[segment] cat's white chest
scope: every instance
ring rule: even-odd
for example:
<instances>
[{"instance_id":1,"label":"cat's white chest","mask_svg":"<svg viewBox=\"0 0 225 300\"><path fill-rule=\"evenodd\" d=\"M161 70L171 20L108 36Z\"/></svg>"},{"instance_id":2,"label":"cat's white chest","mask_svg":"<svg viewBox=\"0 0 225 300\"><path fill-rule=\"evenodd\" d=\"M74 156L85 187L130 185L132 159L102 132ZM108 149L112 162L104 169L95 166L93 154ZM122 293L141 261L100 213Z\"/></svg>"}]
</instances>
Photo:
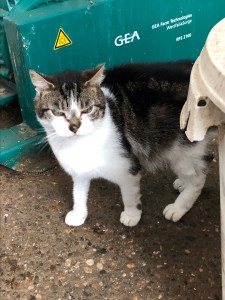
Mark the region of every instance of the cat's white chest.
<instances>
[{"instance_id":1,"label":"cat's white chest","mask_svg":"<svg viewBox=\"0 0 225 300\"><path fill-rule=\"evenodd\" d=\"M96 143L92 143L95 142L91 139L86 138L85 140L79 140L79 137L76 141L76 137L74 137L74 141L69 141L71 142L66 143L61 147L55 153L59 161L66 171L70 173L71 175L75 173L81 174L84 173L97 172L98 169L103 165L104 161L103 145L99 145Z\"/></svg>"},{"instance_id":2,"label":"cat's white chest","mask_svg":"<svg viewBox=\"0 0 225 300\"><path fill-rule=\"evenodd\" d=\"M117 161L121 159L121 155L119 153L119 147L118 138L115 132L110 128L103 128L103 129L91 135L81 137L77 136L71 137L67 139L61 140L55 140L50 143L55 154L59 162L64 169L71 175L81 175L93 177L109 177L105 174L110 173L110 169L113 168L113 162Z\"/></svg>"}]
</instances>

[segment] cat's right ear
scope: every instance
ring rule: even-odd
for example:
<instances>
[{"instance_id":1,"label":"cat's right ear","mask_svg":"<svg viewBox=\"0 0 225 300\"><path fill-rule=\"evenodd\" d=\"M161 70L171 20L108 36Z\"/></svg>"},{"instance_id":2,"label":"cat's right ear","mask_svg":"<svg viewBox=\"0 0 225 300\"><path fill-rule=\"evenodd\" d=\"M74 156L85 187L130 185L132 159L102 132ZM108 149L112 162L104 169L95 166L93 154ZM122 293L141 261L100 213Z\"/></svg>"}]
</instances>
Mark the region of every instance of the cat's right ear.
<instances>
[{"instance_id":1,"label":"cat's right ear","mask_svg":"<svg viewBox=\"0 0 225 300\"><path fill-rule=\"evenodd\" d=\"M54 88L54 85L50 82L45 79L42 75L33 70L29 70L30 77L33 84L37 93L39 94L44 91Z\"/></svg>"},{"instance_id":2,"label":"cat's right ear","mask_svg":"<svg viewBox=\"0 0 225 300\"><path fill-rule=\"evenodd\" d=\"M87 85L92 86L100 85L104 78L104 72L105 66L106 65L102 64L93 69L85 72L90 76L91 74L91 78L87 81L86 81L84 85L87 86Z\"/></svg>"}]
</instances>

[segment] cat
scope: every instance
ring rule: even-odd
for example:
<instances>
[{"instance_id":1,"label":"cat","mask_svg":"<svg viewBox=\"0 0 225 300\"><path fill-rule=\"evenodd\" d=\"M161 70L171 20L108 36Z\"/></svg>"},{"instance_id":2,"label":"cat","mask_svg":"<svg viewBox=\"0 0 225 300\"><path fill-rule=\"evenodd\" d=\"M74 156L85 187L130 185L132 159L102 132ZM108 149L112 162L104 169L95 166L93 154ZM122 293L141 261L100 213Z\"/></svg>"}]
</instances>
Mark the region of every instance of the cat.
<instances>
[{"instance_id":1,"label":"cat","mask_svg":"<svg viewBox=\"0 0 225 300\"><path fill-rule=\"evenodd\" d=\"M189 142L184 132L180 130L179 123L180 112L187 96L190 74L193 64L190 60L164 63L136 63L120 65L107 70L101 65L89 70L79 71L66 71L51 75L43 75L30 69L30 77L36 91L35 102L35 109L38 120L46 132L48 141L55 155L63 169L73 177L73 209L66 214L65 223L71 226L78 226L83 224L88 215L87 200L91 180L95 178L104 178L118 185L121 191L124 209L120 217L121 223L130 227L137 225L141 217L142 209L140 187L141 169L145 168L151 172L158 168L169 166L177 176L172 186L180 192L175 202L166 206L163 212L166 219L176 222L186 213L190 210L200 194L205 182L207 170L208 138L200 142Z\"/></svg>"}]
</instances>

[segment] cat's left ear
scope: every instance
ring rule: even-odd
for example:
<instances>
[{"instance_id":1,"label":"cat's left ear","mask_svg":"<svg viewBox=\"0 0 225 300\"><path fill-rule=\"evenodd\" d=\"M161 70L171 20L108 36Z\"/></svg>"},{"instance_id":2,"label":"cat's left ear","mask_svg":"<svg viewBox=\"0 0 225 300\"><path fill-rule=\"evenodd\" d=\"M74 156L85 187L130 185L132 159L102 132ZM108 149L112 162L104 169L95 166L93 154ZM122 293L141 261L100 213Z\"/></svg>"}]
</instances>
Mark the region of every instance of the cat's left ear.
<instances>
[{"instance_id":1,"label":"cat's left ear","mask_svg":"<svg viewBox=\"0 0 225 300\"><path fill-rule=\"evenodd\" d=\"M38 94L44 91L50 90L54 88L54 87L53 83L49 82L42 74L38 73L35 71L30 69L29 72L31 80L34 86L36 91Z\"/></svg>"},{"instance_id":2,"label":"cat's left ear","mask_svg":"<svg viewBox=\"0 0 225 300\"><path fill-rule=\"evenodd\" d=\"M98 66L93 70L94 72L93 76L87 81L86 81L84 85L87 86L87 85L92 86L100 85L102 82L104 78L104 72L105 66L106 65L102 64Z\"/></svg>"}]
</instances>

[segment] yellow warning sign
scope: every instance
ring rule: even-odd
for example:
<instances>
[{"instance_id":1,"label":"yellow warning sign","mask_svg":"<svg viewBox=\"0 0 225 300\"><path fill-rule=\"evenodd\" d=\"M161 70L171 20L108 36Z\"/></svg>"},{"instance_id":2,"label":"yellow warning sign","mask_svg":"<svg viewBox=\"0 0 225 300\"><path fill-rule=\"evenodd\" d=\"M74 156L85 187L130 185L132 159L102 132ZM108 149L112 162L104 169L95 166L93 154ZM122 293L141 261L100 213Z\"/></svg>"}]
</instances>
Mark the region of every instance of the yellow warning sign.
<instances>
[{"instance_id":1,"label":"yellow warning sign","mask_svg":"<svg viewBox=\"0 0 225 300\"><path fill-rule=\"evenodd\" d=\"M58 32L58 33L54 47L54 50L58 50L59 48L63 48L62 47L71 45L72 43L71 39L69 37L61 27Z\"/></svg>"}]
</instances>

